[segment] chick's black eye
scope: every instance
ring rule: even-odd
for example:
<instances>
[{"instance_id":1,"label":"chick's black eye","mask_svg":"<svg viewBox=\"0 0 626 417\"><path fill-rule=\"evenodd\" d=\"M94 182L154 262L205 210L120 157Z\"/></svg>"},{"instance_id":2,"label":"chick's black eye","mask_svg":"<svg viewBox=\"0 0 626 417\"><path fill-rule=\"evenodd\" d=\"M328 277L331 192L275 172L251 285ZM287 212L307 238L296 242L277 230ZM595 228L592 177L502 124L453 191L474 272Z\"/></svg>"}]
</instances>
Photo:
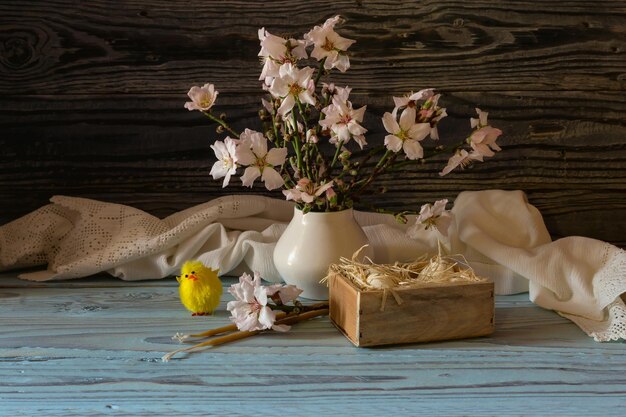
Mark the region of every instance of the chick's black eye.
<instances>
[{"instance_id":1,"label":"chick's black eye","mask_svg":"<svg viewBox=\"0 0 626 417\"><path fill-rule=\"evenodd\" d=\"M188 274L186 274L185 276L187 279L188 275Z\"/></svg>"},{"instance_id":2,"label":"chick's black eye","mask_svg":"<svg viewBox=\"0 0 626 417\"><path fill-rule=\"evenodd\" d=\"M191 274L195 274L195 271L192 271Z\"/></svg>"}]
</instances>

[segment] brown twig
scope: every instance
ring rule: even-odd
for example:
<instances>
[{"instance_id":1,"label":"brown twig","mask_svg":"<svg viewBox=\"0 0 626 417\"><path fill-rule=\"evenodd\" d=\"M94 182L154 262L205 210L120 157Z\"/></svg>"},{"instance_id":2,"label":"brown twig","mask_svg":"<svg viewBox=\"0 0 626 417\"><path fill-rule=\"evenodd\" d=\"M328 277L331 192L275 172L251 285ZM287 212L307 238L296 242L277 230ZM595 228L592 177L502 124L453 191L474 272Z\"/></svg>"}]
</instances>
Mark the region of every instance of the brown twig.
<instances>
[{"instance_id":1,"label":"brown twig","mask_svg":"<svg viewBox=\"0 0 626 417\"><path fill-rule=\"evenodd\" d=\"M237 331L237 327L234 323L229 325L209 330L201 333L185 335L184 340L191 338L199 338L210 337L229 332ZM287 314L282 312L278 312L276 316L277 320L282 318Z\"/></svg>"},{"instance_id":2,"label":"brown twig","mask_svg":"<svg viewBox=\"0 0 626 417\"><path fill-rule=\"evenodd\" d=\"M241 331L211 339L207 341L191 346L175 350L163 356L162 359L165 362L169 361L176 354L184 352L189 352L196 349L209 346L216 346L242 339L258 334L263 331ZM330 312L328 308L321 308L294 315L288 315L281 319L276 321L276 324L285 324L289 325L316 317L326 315ZM213 330L216 331L231 326L226 326ZM212 331L204 332L205 333L209 333Z\"/></svg>"},{"instance_id":3,"label":"brown twig","mask_svg":"<svg viewBox=\"0 0 626 417\"><path fill-rule=\"evenodd\" d=\"M206 331L201 333L191 334L183 334L177 333L171 338L180 342L182 342L191 338L203 338L215 336L224 333L232 332L238 330L235 324L228 325ZM328 302L322 302L309 305L304 305L301 307L305 312L307 311L319 309L328 307ZM279 320L290 314L289 312L277 312L276 319Z\"/></svg>"}]
</instances>

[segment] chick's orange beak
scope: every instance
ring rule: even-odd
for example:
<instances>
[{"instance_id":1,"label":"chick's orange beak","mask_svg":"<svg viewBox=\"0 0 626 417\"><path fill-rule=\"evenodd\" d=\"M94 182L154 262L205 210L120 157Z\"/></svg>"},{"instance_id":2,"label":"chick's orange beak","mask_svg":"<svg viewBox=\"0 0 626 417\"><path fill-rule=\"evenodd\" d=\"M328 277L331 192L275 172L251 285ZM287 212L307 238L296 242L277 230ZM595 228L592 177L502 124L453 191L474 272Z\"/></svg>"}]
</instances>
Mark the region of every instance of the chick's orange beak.
<instances>
[{"instance_id":1,"label":"chick's orange beak","mask_svg":"<svg viewBox=\"0 0 626 417\"><path fill-rule=\"evenodd\" d=\"M188 279L193 281L197 281L199 279L194 275L190 275L189 274Z\"/></svg>"}]
</instances>

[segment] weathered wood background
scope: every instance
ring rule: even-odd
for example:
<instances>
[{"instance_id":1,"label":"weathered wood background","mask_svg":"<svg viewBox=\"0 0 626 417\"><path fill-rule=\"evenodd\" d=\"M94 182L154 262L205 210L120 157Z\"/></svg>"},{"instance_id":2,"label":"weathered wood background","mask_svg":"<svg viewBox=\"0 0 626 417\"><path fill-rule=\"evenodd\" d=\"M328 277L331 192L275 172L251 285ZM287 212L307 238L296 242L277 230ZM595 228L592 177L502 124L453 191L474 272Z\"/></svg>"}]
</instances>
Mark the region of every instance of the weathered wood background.
<instances>
[{"instance_id":1,"label":"weathered wood background","mask_svg":"<svg viewBox=\"0 0 626 417\"><path fill-rule=\"evenodd\" d=\"M371 143L382 138L379 117L393 105L390 96L430 86L440 90L451 115L442 125L442 138L464 135L475 104L491 113L492 123L506 131L501 141L504 151L490 162L440 180L437 174L443 159L405 171L406 179L388 178L380 182L391 189L384 199L373 197L373 203L391 208L410 208L438 197L454 198L459 191L492 188L523 189L543 214L554 237L576 234L599 238L626 246L626 5L624 1L405 1L277 1L273 2L201 1L1 1L0 5L0 224L40 207L53 194L84 196L132 205L161 216L223 194L244 191L240 186L224 190L207 175L214 160L208 145L217 136L202 116L183 109L188 87L210 81L221 91L219 105L240 128L257 124L255 114L260 97L257 28L264 26L274 33L297 36L336 13L347 19L340 32L359 42L352 47L352 70L336 79L353 87L355 105L367 104Z\"/></svg>"}]
</instances>

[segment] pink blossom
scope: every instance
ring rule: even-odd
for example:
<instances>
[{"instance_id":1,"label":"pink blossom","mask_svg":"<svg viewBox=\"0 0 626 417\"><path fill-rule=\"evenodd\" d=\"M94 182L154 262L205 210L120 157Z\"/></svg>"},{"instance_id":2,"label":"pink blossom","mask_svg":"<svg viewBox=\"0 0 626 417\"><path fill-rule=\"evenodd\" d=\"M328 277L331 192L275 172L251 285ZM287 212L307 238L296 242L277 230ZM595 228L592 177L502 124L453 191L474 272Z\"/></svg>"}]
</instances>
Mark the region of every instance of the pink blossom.
<instances>
[{"instance_id":1,"label":"pink blossom","mask_svg":"<svg viewBox=\"0 0 626 417\"><path fill-rule=\"evenodd\" d=\"M276 284L266 287L267 295L274 298L277 296L280 300L280 304L286 304L296 300L303 290L299 289L295 285Z\"/></svg>"},{"instance_id":2,"label":"pink blossom","mask_svg":"<svg viewBox=\"0 0 626 417\"><path fill-rule=\"evenodd\" d=\"M315 46L310 56L320 61L325 58L324 68L329 69L336 68L344 72L350 67L349 59L346 53L347 49L356 41L339 36L334 30L334 26L341 21L340 15L335 17L327 19L325 23L321 26L316 26L310 31L304 35L304 39L309 43Z\"/></svg>"},{"instance_id":3,"label":"pink blossom","mask_svg":"<svg viewBox=\"0 0 626 417\"><path fill-rule=\"evenodd\" d=\"M308 129L306 133L306 142L308 143L312 143L314 144L319 142L319 139L316 133L315 129Z\"/></svg>"},{"instance_id":4,"label":"pink blossom","mask_svg":"<svg viewBox=\"0 0 626 417\"><path fill-rule=\"evenodd\" d=\"M411 237L415 237L420 230L428 230L434 227L443 235L447 237L449 227L452 221L451 213L444 209L449 201L446 199L436 201L434 204L426 204L422 205L419 215L416 219L416 224L407 232Z\"/></svg>"},{"instance_id":5,"label":"pink blossom","mask_svg":"<svg viewBox=\"0 0 626 417\"><path fill-rule=\"evenodd\" d=\"M329 188L325 191L325 195L326 199L332 203L335 198L336 200L337 195L333 188Z\"/></svg>"},{"instance_id":6,"label":"pink blossom","mask_svg":"<svg viewBox=\"0 0 626 417\"><path fill-rule=\"evenodd\" d=\"M283 194L286 196L286 200L292 200L296 202L312 203L319 197L333 187L333 181L321 185L317 185L307 178L303 178L298 181L295 187L287 190L283 190Z\"/></svg>"},{"instance_id":7,"label":"pink blossom","mask_svg":"<svg viewBox=\"0 0 626 417\"><path fill-rule=\"evenodd\" d=\"M491 157L495 155L495 151L500 151L501 149L496 143L497 138L502 134L502 130L489 126L484 126L473 132L468 139L470 145L476 153L486 157Z\"/></svg>"},{"instance_id":8,"label":"pink blossom","mask_svg":"<svg viewBox=\"0 0 626 417\"><path fill-rule=\"evenodd\" d=\"M396 117L399 110L409 107L417 108L420 107L419 102L431 98L434 94L434 89L424 89L415 93L411 92L411 93L402 97L393 97L394 102L395 106L392 112L392 116Z\"/></svg>"},{"instance_id":9,"label":"pink blossom","mask_svg":"<svg viewBox=\"0 0 626 417\"><path fill-rule=\"evenodd\" d=\"M441 95L439 94L435 95L433 89L424 89L417 92L401 97L393 97L395 106L391 114L395 119L398 111L407 108L414 108L416 111L416 123L428 123L431 125L430 134L431 139L438 140L439 136L436 124L447 115L446 109L438 106L438 101Z\"/></svg>"},{"instance_id":10,"label":"pink blossom","mask_svg":"<svg viewBox=\"0 0 626 417\"><path fill-rule=\"evenodd\" d=\"M438 102L441 96L439 93L427 99L420 109L417 114L417 122L424 123L429 123L431 127L430 136L432 140L439 140L437 125L441 119L447 117L447 113L446 108L438 107Z\"/></svg>"},{"instance_id":11,"label":"pink blossom","mask_svg":"<svg viewBox=\"0 0 626 417\"><path fill-rule=\"evenodd\" d=\"M279 76L279 67L286 63L296 64L299 59L305 59L308 57L305 49L306 44L305 41L292 39L287 40L281 37L272 34L265 30L265 27L258 30L258 36L260 41L261 49L258 55L262 57L264 65L259 80L265 80L267 85L271 84L272 79Z\"/></svg>"},{"instance_id":12,"label":"pink blossom","mask_svg":"<svg viewBox=\"0 0 626 417\"><path fill-rule=\"evenodd\" d=\"M472 127L476 128L468 138L467 141L475 152L485 157L491 157L495 155L494 151L500 151L501 149L496 143L497 138L502 134L501 130L488 125L488 113L476 108L476 110L479 116L479 119L472 118L470 121Z\"/></svg>"},{"instance_id":13,"label":"pink blossom","mask_svg":"<svg viewBox=\"0 0 626 417\"><path fill-rule=\"evenodd\" d=\"M476 152L468 153L468 151L463 149L464 150L458 150L449 160L447 165L438 175L442 176L446 175L458 166L465 167L472 163L472 161L483 161L483 156Z\"/></svg>"},{"instance_id":14,"label":"pink blossom","mask_svg":"<svg viewBox=\"0 0 626 417\"><path fill-rule=\"evenodd\" d=\"M336 97L341 101L348 101L349 95L352 89L348 86L342 88L337 86L333 83L328 84L326 83L322 83L322 95L330 94L330 96Z\"/></svg>"},{"instance_id":15,"label":"pink blossom","mask_svg":"<svg viewBox=\"0 0 626 417\"><path fill-rule=\"evenodd\" d=\"M262 104L263 107L271 114L273 114L274 110L273 105L272 103L262 98L261 100Z\"/></svg>"},{"instance_id":16,"label":"pink blossom","mask_svg":"<svg viewBox=\"0 0 626 417\"><path fill-rule=\"evenodd\" d=\"M474 118L470 118L470 123L472 128L480 127L488 125L488 112L484 112L480 109L479 108L475 108L476 111L479 117L478 119Z\"/></svg>"},{"instance_id":17,"label":"pink blossom","mask_svg":"<svg viewBox=\"0 0 626 417\"><path fill-rule=\"evenodd\" d=\"M350 90L347 86L346 88L342 89L334 96L331 104L322 110L325 116L318 124L332 132L330 142L334 144L340 143L345 144L352 138L359 145L361 149L367 144L364 134L368 130L361 126L366 108L366 105L356 110L352 108L352 103L346 100Z\"/></svg>"},{"instance_id":18,"label":"pink blossom","mask_svg":"<svg viewBox=\"0 0 626 417\"><path fill-rule=\"evenodd\" d=\"M214 104L219 93L220 92L216 91L213 84L208 83L201 87L194 86L189 90L188 95L192 101L190 102L186 102L184 107L190 111L194 110L203 111L208 111Z\"/></svg>"},{"instance_id":19,"label":"pink blossom","mask_svg":"<svg viewBox=\"0 0 626 417\"><path fill-rule=\"evenodd\" d=\"M275 325L276 313L267 305L268 301L268 296L267 287L262 286L259 273L254 273L254 279L248 274L244 273L239 279L239 283L231 285L228 291L234 296L235 300L227 303L227 310L231 312L231 319L240 331L256 331L270 329L280 331L286 331L291 327L286 325Z\"/></svg>"}]
</instances>

